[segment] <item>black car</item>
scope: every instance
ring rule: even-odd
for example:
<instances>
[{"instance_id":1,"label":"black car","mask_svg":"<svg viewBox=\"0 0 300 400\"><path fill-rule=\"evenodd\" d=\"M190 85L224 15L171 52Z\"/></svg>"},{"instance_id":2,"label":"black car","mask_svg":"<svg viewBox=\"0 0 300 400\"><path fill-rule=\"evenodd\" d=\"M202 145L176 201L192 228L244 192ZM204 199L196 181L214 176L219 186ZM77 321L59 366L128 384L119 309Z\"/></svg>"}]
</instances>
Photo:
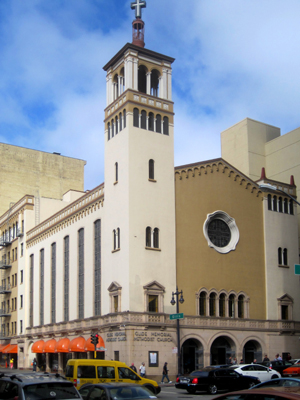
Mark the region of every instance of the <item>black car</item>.
<instances>
[{"instance_id":1,"label":"black car","mask_svg":"<svg viewBox=\"0 0 300 400\"><path fill-rule=\"evenodd\" d=\"M221 368L207 367L200 370L193 371L189 376L181 376L177 378L175 386L178 389L184 389L193 394L197 391L206 391L212 394L216 394L220 390L228 390L232 391L237 390L247 389L261 382L258 378L249 376L244 376L229 368Z\"/></svg>"},{"instance_id":2,"label":"black car","mask_svg":"<svg viewBox=\"0 0 300 400\"><path fill-rule=\"evenodd\" d=\"M102 383L97 384L86 384L81 387L79 391L83 399L84 400L98 399L105 400L112 400L110 399L119 400L128 399L133 400L144 399L142 400L152 399L156 399L152 392L146 388L142 386L137 384L115 383Z\"/></svg>"},{"instance_id":3,"label":"black car","mask_svg":"<svg viewBox=\"0 0 300 400\"><path fill-rule=\"evenodd\" d=\"M287 378L282 378L274 379L264 382L261 383L253 387L252 389L264 388L275 387L285 387L283 388L299 387L300 389L300 379L285 377Z\"/></svg>"},{"instance_id":4,"label":"black car","mask_svg":"<svg viewBox=\"0 0 300 400\"><path fill-rule=\"evenodd\" d=\"M282 376L283 371L287 368L293 365L292 363L287 361L281 360L275 360L273 361L264 361L260 363L260 364L275 370L279 372Z\"/></svg>"}]
</instances>

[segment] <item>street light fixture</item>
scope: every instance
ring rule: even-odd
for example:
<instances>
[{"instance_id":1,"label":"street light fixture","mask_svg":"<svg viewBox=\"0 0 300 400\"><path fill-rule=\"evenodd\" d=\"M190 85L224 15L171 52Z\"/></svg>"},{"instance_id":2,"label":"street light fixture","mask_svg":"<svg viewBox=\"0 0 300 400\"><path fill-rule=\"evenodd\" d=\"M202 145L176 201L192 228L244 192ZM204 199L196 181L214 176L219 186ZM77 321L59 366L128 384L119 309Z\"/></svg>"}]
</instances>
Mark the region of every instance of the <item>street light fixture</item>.
<instances>
[{"instance_id":1,"label":"street light fixture","mask_svg":"<svg viewBox=\"0 0 300 400\"><path fill-rule=\"evenodd\" d=\"M178 315L179 311L179 302L182 304L184 301L183 295L183 291L178 291L178 287L176 287L176 292L172 292L172 297L171 302L170 302L173 307L176 303L176 312ZM180 334L179 319L177 319L177 345L178 365L178 375L182 374L181 373L181 361L180 342ZM178 300L178 296L180 295L180 297ZM176 301L174 297L174 296L176 296Z\"/></svg>"},{"instance_id":2,"label":"street light fixture","mask_svg":"<svg viewBox=\"0 0 300 400\"><path fill-rule=\"evenodd\" d=\"M294 202L300 206L300 203L292 196L283 190L276 187L276 186L266 183L264 184L260 184L259 187L261 190L265 192L270 190L273 191L277 191L281 192L287 196L287 197L291 198Z\"/></svg>"}]
</instances>

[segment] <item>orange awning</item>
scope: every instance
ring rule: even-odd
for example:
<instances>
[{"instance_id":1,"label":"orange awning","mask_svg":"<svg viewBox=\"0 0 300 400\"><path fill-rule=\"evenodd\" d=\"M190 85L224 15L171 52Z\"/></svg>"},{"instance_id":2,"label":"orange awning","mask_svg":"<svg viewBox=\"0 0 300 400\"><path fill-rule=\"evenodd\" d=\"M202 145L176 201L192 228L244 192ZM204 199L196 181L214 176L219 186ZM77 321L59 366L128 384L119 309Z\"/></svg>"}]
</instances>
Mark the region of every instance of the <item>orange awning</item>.
<instances>
[{"instance_id":1,"label":"orange awning","mask_svg":"<svg viewBox=\"0 0 300 400\"><path fill-rule=\"evenodd\" d=\"M69 351L70 340L67 338L62 338L64 339L60 339L56 344L55 349L55 353L68 353Z\"/></svg>"},{"instance_id":2,"label":"orange awning","mask_svg":"<svg viewBox=\"0 0 300 400\"><path fill-rule=\"evenodd\" d=\"M94 346L91 342L91 336L90 338L86 340L85 349L85 351L93 351L95 350ZM104 342L103 338L99 335L98 334L99 341L96 348L97 351L101 351L100 348L101 347L105 348Z\"/></svg>"},{"instance_id":3,"label":"orange awning","mask_svg":"<svg viewBox=\"0 0 300 400\"><path fill-rule=\"evenodd\" d=\"M43 347L45 343L43 340L38 340L40 341L35 342L32 346L31 352L34 353L43 353Z\"/></svg>"},{"instance_id":4,"label":"orange awning","mask_svg":"<svg viewBox=\"0 0 300 400\"><path fill-rule=\"evenodd\" d=\"M48 340L48 341L44 343L43 349L43 353L53 353L55 352L55 348L57 343L55 339L52 339Z\"/></svg>"},{"instance_id":5,"label":"orange awning","mask_svg":"<svg viewBox=\"0 0 300 400\"><path fill-rule=\"evenodd\" d=\"M11 345L9 344L1 344L0 347L0 352L4 352L2 351L9 346Z\"/></svg>"},{"instance_id":6,"label":"orange awning","mask_svg":"<svg viewBox=\"0 0 300 400\"><path fill-rule=\"evenodd\" d=\"M6 347L6 348L2 350L2 353L11 354L17 354L18 352L18 345L14 344L16 345L10 345Z\"/></svg>"},{"instance_id":7,"label":"orange awning","mask_svg":"<svg viewBox=\"0 0 300 400\"><path fill-rule=\"evenodd\" d=\"M85 346L86 340L82 337L77 337L72 340L69 345L69 351L72 352L85 352Z\"/></svg>"}]
</instances>

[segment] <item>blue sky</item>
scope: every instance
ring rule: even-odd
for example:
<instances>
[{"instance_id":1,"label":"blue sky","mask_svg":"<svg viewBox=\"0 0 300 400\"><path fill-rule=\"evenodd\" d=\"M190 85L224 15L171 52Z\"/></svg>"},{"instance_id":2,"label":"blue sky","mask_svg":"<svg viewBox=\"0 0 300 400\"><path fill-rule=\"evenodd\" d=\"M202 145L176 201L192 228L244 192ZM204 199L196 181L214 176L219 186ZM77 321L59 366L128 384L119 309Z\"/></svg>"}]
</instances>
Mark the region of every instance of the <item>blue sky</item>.
<instances>
[{"instance_id":1,"label":"blue sky","mask_svg":"<svg viewBox=\"0 0 300 400\"><path fill-rule=\"evenodd\" d=\"M175 103L175 166L221 156L220 132L247 117L280 127L283 134L300 126L300 57L299 53L300 43L300 0L147 0L147 8L143 12L146 48L177 58L173 66L173 99ZM0 142L61 154L86 160L85 175L85 189L91 189L104 181L104 143L105 73L102 68L124 44L131 41L131 25L134 15L127 0L0 0Z\"/></svg>"}]
</instances>

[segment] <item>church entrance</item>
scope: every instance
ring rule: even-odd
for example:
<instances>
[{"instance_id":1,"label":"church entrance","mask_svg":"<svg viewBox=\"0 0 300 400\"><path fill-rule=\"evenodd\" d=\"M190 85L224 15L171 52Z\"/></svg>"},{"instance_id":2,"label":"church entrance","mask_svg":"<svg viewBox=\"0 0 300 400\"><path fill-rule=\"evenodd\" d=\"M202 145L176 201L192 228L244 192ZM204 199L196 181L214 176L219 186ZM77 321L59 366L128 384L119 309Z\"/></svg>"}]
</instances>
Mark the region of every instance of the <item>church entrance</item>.
<instances>
[{"instance_id":1,"label":"church entrance","mask_svg":"<svg viewBox=\"0 0 300 400\"><path fill-rule=\"evenodd\" d=\"M182 348L182 360L183 372L184 374L188 374L193 371L202 367L203 367L203 347L201 343L196 339L188 339L183 343Z\"/></svg>"},{"instance_id":2,"label":"church entrance","mask_svg":"<svg viewBox=\"0 0 300 400\"><path fill-rule=\"evenodd\" d=\"M215 365L226 364L230 362L229 360L230 356L232 360L234 359L235 355L235 345L233 341L228 337L223 336L214 340L214 341L211 347L211 365Z\"/></svg>"},{"instance_id":3,"label":"church entrance","mask_svg":"<svg viewBox=\"0 0 300 400\"><path fill-rule=\"evenodd\" d=\"M243 355L244 363L248 364L254 362L255 359L258 363L262 361L262 349L260 343L255 340L249 340L245 345L243 351Z\"/></svg>"}]
</instances>

